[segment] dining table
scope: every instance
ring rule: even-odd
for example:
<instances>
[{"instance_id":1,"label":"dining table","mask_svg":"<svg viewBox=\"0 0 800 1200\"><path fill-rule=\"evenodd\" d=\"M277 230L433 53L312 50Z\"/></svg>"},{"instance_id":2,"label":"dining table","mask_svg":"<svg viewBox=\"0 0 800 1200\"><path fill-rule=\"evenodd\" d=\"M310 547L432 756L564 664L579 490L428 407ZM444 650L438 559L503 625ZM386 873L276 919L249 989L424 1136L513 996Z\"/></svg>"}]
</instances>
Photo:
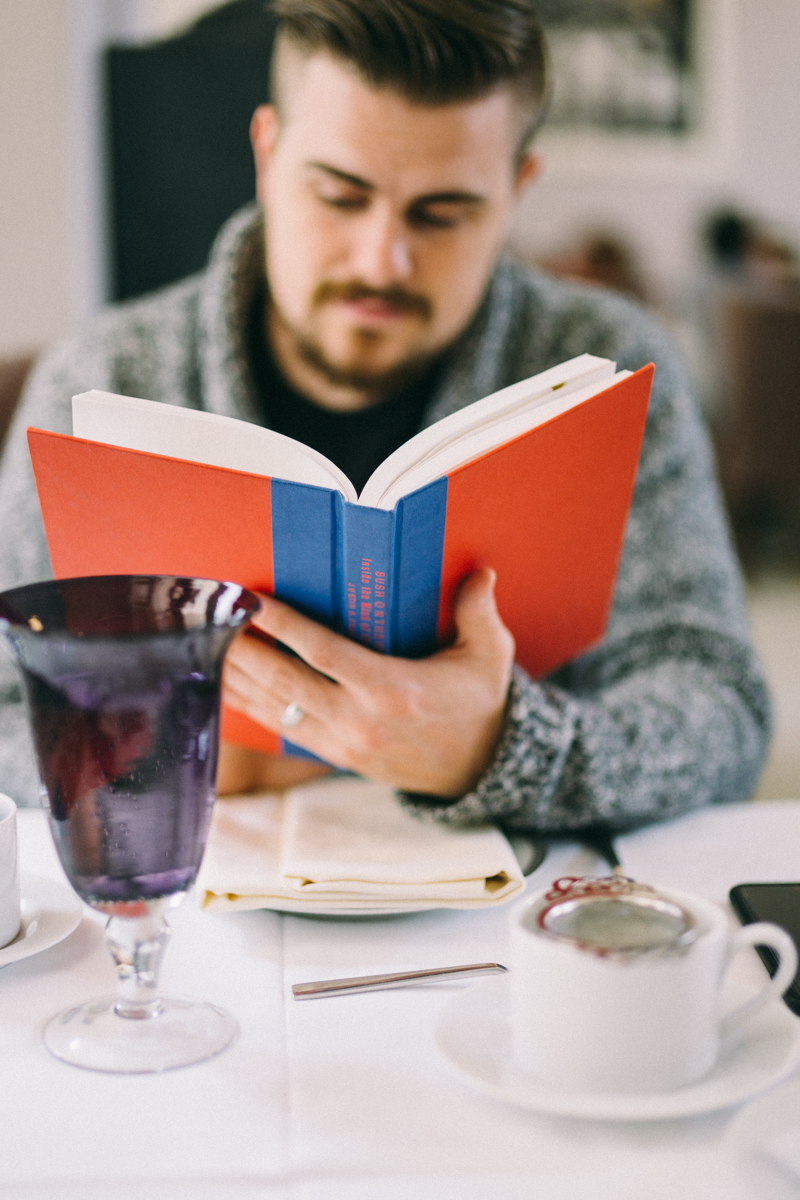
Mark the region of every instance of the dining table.
<instances>
[{"instance_id":1,"label":"dining table","mask_svg":"<svg viewBox=\"0 0 800 1200\"><path fill-rule=\"evenodd\" d=\"M777 1200L800 1195L800 1179L768 1153L770 1138L800 1136L800 1078L793 1064L755 1093L716 1111L690 1111L648 1119L566 1116L533 1108L483 1086L442 1050L457 1033L468 988L485 988L485 1020L473 1013L474 1051L486 1051L494 1017L489 980L425 982L406 988L299 1001L291 994L294 983L472 963L507 962L510 905L466 911L436 909L397 915L329 917L262 910L222 913L202 912L191 892L170 917L173 934L162 972L163 990L210 1000L235 1014L241 1033L226 1051L199 1065L148 1076L103 1074L64 1064L47 1054L41 1028L55 1012L115 990L114 970L103 941L104 917L87 907L69 937L0 969L0 1196L5 1200L433 1200L695 1200ZM619 836L615 843L626 874L637 880L701 895L726 909L734 928L727 891L738 882L800 880L800 799L713 806ZM50 836L45 810L19 809L18 826L23 896L37 878L68 887ZM526 881L527 896L565 875L606 874L606 864L576 840L552 840L543 861ZM749 947L734 956L728 982L741 992L763 986L765 968ZM781 1020L800 1022L778 999Z\"/></svg>"}]
</instances>

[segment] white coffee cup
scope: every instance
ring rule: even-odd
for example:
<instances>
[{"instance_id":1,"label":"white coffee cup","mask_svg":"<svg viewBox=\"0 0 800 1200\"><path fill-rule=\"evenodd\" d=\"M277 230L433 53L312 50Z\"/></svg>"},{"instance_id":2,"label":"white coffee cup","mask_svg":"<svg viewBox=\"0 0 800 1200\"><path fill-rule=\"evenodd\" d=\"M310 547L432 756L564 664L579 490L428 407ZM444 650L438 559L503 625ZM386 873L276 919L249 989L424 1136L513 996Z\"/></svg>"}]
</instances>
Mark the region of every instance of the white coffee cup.
<instances>
[{"instance_id":1,"label":"white coffee cup","mask_svg":"<svg viewBox=\"0 0 800 1200\"><path fill-rule=\"evenodd\" d=\"M671 952L625 955L603 954L555 937L541 927L538 917L548 902L543 894L516 908L511 919L510 1014L513 1054L517 1064L543 1083L565 1091L620 1093L667 1091L695 1082L711 1072L723 1045L739 1038L747 1025L769 1000L784 993L797 971L797 953L792 939L780 928L764 921L732 931L725 913L704 899L669 889L658 889L659 895L676 903L694 919L693 941ZM720 1016L720 992L725 970L738 949L756 944L769 946L781 960L777 974L756 995L727 1016Z\"/></svg>"},{"instance_id":2,"label":"white coffee cup","mask_svg":"<svg viewBox=\"0 0 800 1200\"><path fill-rule=\"evenodd\" d=\"M17 845L16 816L17 810L14 801L4 794L0 794L0 948L12 941L19 932L21 916L20 909L20 887Z\"/></svg>"}]
</instances>

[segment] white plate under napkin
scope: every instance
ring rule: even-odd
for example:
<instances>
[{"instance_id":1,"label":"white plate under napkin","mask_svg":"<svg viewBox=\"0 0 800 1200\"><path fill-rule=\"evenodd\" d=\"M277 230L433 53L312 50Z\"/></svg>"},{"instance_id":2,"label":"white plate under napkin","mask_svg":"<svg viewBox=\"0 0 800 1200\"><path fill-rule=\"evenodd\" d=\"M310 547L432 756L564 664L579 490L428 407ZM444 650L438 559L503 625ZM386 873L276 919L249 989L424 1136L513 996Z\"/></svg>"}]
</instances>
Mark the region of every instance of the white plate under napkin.
<instances>
[{"instance_id":1,"label":"white plate under napkin","mask_svg":"<svg viewBox=\"0 0 800 1200\"><path fill-rule=\"evenodd\" d=\"M414 911L443 907L466 908L494 906L520 895L525 881L506 837L492 827L460 828L420 821L402 808L391 788L359 779L339 778L294 788L285 793L270 792L218 799L197 887L200 906L211 911L262 908L301 913L362 914Z\"/></svg>"}]
</instances>

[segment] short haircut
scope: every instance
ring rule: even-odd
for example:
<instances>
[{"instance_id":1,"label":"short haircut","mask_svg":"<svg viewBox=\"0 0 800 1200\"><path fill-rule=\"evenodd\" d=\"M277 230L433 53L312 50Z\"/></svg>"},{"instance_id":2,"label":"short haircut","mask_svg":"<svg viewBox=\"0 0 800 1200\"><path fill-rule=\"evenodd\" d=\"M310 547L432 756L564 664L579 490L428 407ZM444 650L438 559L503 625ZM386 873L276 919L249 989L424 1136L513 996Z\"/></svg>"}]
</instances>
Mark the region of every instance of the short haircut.
<instances>
[{"instance_id":1,"label":"short haircut","mask_svg":"<svg viewBox=\"0 0 800 1200\"><path fill-rule=\"evenodd\" d=\"M391 87L413 102L434 106L475 99L505 85L512 92L523 116L519 153L525 150L545 114L550 89L545 39L530 0L272 0L272 8L278 18L278 43L283 35L304 54L326 52L354 66L363 78L374 87Z\"/></svg>"}]
</instances>

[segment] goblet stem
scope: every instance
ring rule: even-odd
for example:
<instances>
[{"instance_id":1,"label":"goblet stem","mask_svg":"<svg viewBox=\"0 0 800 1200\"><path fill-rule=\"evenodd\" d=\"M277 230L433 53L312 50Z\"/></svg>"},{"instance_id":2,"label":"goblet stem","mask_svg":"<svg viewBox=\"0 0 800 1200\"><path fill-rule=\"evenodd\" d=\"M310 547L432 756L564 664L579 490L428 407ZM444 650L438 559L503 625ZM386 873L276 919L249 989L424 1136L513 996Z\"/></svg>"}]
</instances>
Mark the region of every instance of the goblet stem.
<instances>
[{"instance_id":1,"label":"goblet stem","mask_svg":"<svg viewBox=\"0 0 800 1200\"><path fill-rule=\"evenodd\" d=\"M114 960L118 978L118 995L99 998L55 1016L45 1028L45 1045L56 1058L90 1069L121 1073L147 1073L172 1069L207 1059L227 1047L238 1032L237 1022L217 1006L182 997L158 994L159 971L171 933L165 913L184 897L180 893L154 900L114 901L95 906L111 913L105 931L105 942Z\"/></svg>"},{"instance_id":2,"label":"goblet stem","mask_svg":"<svg viewBox=\"0 0 800 1200\"><path fill-rule=\"evenodd\" d=\"M170 902L166 899L127 905L138 910L141 915L111 915L106 927L105 941L116 965L120 995L113 1009L119 1017L137 1020L155 1019L164 1009L157 993L159 973L171 932L164 915Z\"/></svg>"}]
</instances>

